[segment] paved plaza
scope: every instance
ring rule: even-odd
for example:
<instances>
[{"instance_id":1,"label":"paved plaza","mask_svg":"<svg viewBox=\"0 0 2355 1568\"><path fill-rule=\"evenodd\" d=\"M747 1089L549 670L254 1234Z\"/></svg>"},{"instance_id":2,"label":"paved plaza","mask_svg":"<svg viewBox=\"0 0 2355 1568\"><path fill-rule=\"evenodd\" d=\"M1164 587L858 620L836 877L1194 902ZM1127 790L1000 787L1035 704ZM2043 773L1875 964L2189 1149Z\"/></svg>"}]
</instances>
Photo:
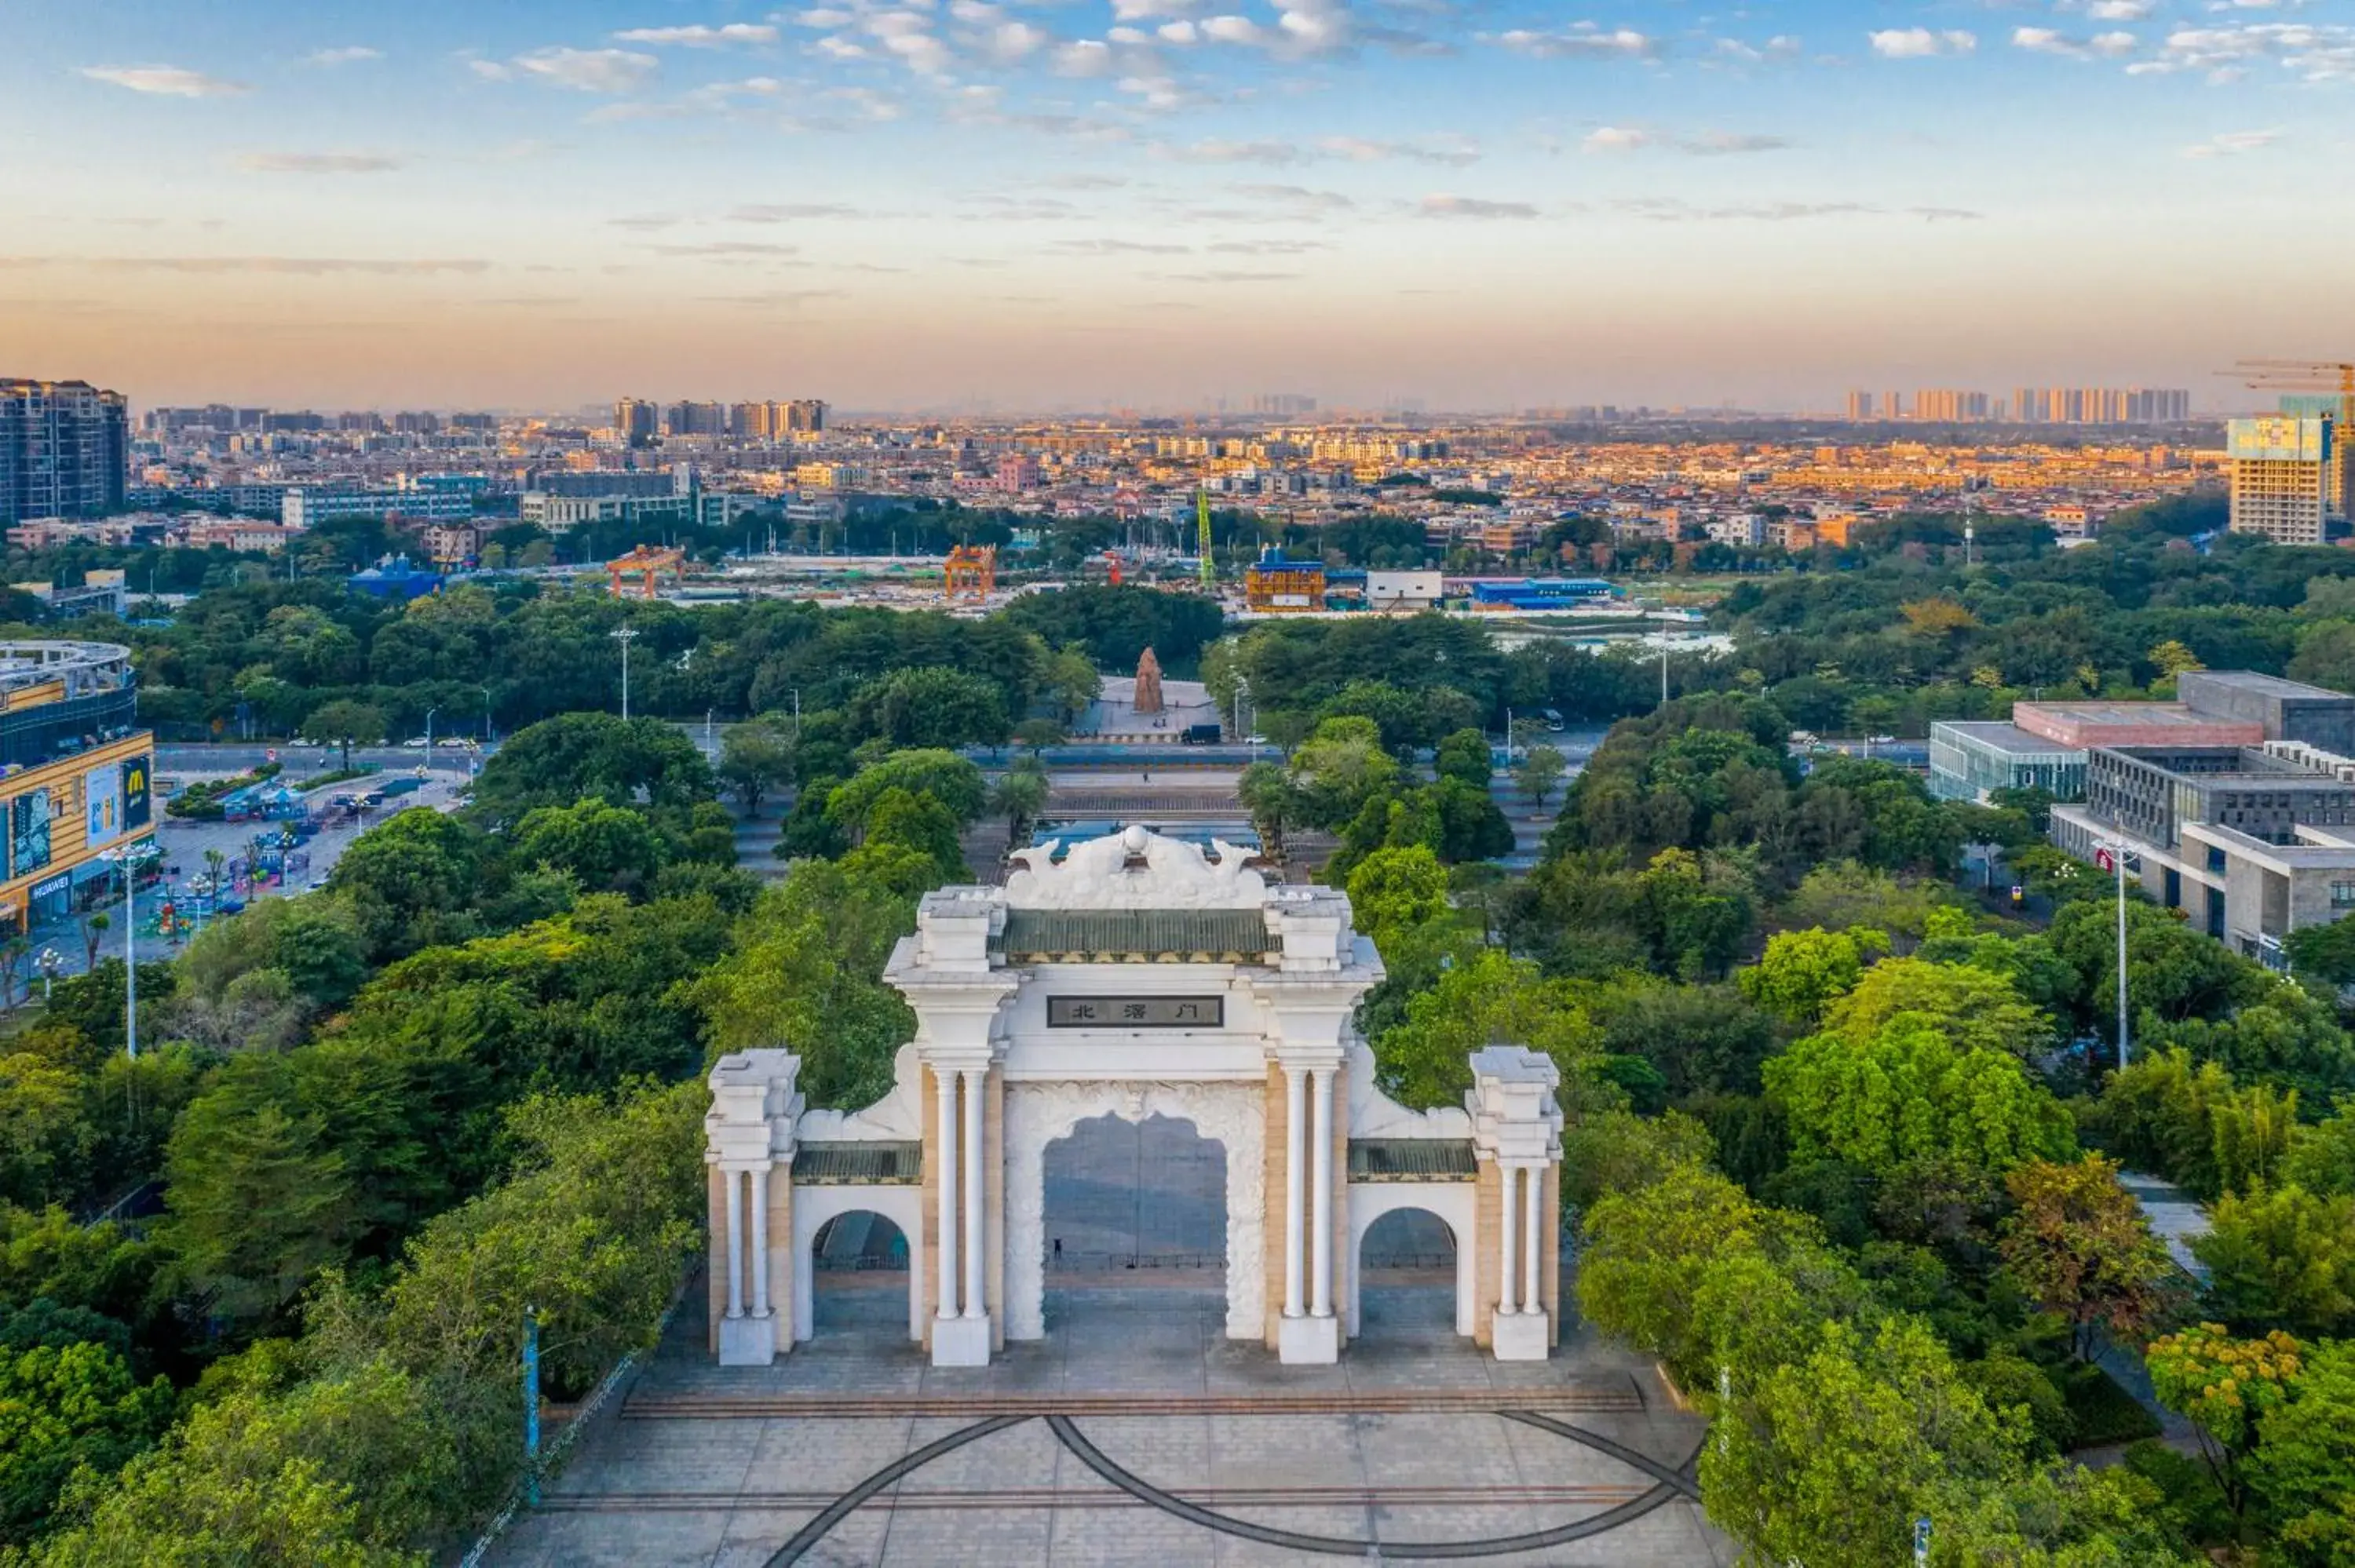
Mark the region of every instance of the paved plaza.
<instances>
[{"instance_id":1,"label":"paved plaza","mask_svg":"<svg viewBox=\"0 0 2355 1568\"><path fill-rule=\"evenodd\" d=\"M816 1337L770 1368L726 1369L710 1364L698 1288L619 1408L598 1420L538 1511L521 1518L488 1560L507 1568L993 1568L1229 1565L1443 1559L1508 1565L1727 1565L1732 1550L1703 1522L1690 1472L1702 1423L1675 1409L1653 1370L1572 1323L1553 1362L1500 1364L1452 1334L1445 1226L1404 1224L1368 1237L1364 1332L1332 1367L1284 1367L1262 1346L1225 1340L1216 1150L1182 1121L1087 1122L1050 1152L1049 1233L1065 1241L1063 1266L1050 1272L1047 1340L1013 1345L987 1368L939 1370L905 1337L907 1274L889 1225L838 1223L818 1277Z\"/></svg>"}]
</instances>

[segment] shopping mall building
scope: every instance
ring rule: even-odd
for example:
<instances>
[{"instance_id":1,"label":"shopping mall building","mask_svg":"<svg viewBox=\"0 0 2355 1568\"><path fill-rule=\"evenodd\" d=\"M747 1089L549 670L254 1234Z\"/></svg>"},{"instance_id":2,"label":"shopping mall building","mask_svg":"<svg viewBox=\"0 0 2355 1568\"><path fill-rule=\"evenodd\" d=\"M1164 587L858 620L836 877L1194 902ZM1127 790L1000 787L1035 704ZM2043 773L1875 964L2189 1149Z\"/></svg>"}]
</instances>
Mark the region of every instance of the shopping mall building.
<instances>
[{"instance_id":1,"label":"shopping mall building","mask_svg":"<svg viewBox=\"0 0 2355 1568\"><path fill-rule=\"evenodd\" d=\"M112 644L59 641L0 641L0 809L5 809L6 877L0 881L0 933L19 932L108 898L103 886L116 871L104 855L153 836L153 736L137 725L130 650Z\"/></svg>"}]
</instances>

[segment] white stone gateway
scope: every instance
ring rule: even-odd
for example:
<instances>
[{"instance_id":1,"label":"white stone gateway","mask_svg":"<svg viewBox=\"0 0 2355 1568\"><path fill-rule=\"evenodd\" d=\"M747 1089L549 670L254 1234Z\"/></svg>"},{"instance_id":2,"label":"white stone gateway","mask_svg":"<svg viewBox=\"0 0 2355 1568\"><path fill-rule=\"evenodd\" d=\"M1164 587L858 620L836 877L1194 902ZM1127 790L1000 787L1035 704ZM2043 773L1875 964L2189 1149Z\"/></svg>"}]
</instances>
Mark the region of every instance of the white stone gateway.
<instances>
[{"instance_id":1,"label":"white stone gateway","mask_svg":"<svg viewBox=\"0 0 2355 1568\"><path fill-rule=\"evenodd\" d=\"M918 1015L916 1038L897 1055L893 1092L863 1112L807 1109L794 1087L800 1060L782 1049L728 1056L710 1075L711 1348L723 1365L763 1365L813 1334L812 1251L820 1227L841 1213L870 1210L894 1222L909 1240L910 1333L940 1366L982 1366L1007 1342L1044 1337L1044 1152L1085 1119L1183 1118L1225 1150L1227 1336L1263 1342L1285 1363L1331 1363L1359 1324L1358 1260L1364 1234L1382 1213L1411 1207L1437 1214L1455 1239L1455 1330L1506 1359L1544 1359L1558 1338L1560 1113L1554 1065L1534 1051L1494 1045L1474 1055L1465 1107L1413 1113L1383 1096L1352 1014L1384 971L1339 890L1267 884L1233 845L1203 850L1133 827L1106 839L1021 851L1007 886L943 888L922 900L916 934L900 941L884 973Z\"/></svg>"}]
</instances>

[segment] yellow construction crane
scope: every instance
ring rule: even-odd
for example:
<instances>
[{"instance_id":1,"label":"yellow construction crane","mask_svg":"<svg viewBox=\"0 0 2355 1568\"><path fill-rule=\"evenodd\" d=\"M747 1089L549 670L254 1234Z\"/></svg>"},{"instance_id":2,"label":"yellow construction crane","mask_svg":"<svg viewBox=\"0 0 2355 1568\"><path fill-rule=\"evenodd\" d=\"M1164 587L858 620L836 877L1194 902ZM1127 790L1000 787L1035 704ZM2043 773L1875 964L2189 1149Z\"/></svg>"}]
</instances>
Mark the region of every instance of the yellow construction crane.
<instances>
[{"instance_id":1,"label":"yellow construction crane","mask_svg":"<svg viewBox=\"0 0 2355 1568\"><path fill-rule=\"evenodd\" d=\"M1204 590L1216 592L1217 574L1214 561L1211 512L1207 488L1198 488L1198 530L1199 579Z\"/></svg>"},{"instance_id":2,"label":"yellow construction crane","mask_svg":"<svg viewBox=\"0 0 2355 1568\"><path fill-rule=\"evenodd\" d=\"M2329 476L2329 504L2342 511L2348 507L2350 488L2355 488L2355 362L2258 358L2239 360L2233 372L2250 388L2274 393L2337 393L2339 406L2333 421L2332 444L2338 460Z\"/></svg>"},{"instance_id":3,"label":"yellow construction crane","mask_svg":"<svg viewBox=\"0 0 2355 1568\"><path fill-rule=\"evenodd\" d=\"M2338 435L2342 441L2355 431L2355 362L2274 359L2246 359L2236 362L2233 373L2250 388L2278 393L2308 392L2336 392L2339 396Z\"/></svg>"}]
</instances>

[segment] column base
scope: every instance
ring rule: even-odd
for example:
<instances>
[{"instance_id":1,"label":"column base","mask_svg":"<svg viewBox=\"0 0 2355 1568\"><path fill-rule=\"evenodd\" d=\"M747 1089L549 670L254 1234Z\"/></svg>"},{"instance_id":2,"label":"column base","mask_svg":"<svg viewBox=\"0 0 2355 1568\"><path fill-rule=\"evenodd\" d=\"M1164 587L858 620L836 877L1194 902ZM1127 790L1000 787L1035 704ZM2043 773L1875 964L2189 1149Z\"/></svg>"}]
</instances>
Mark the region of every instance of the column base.
<instances>
[{"instance_id":1,"label":"column base","mask_svg":"<svg viewBox=\"0 0 2355 1568\"><path fill-rule=\"evenodd\" d=\"M1546 1313L1540 1312L1508 1315L1498 1313L1492 1318L1492 1349L1495 1359L1503 1361L1543 1361L1550 1359L1550 1322Z\"/></svg>"},{"instance_id":2,"label":"column base","mask_svg":"<svg viewBox=\"0 0 2355 1568\"><path fill-rule=\"evenodd\" d=\"M724 1367L771 1366L778 1352L778 1319L773 1312L764 1317L721 1318L719 1325L719 1364Z\"/></svg>"},{"instance_id":3,"label":"column base","mask_svg":"<svg viewBox=\"0 0 2355 1568\"><path fill-rule=\"evenodd\" d=\"M1317 1317L1281 1318L1279 1331L1279 1360L1282 1364L1333 1364L1337 1361L1339 1346L1339 1323L1337 1317Z\"/></svg>"},{"instance_id":4,"label":"column base","mask_svg":"<svg viewBox=\"0 0 2355 1568\"><path fill-rule=\"evenodd\" d=\"M937 1367L985 1367L990 1364L993 1341L991 1319L986 1316L976 1318L935 1319L932 1325L931 1355L932 1364Z\"/></svg>"}]
</instances>

